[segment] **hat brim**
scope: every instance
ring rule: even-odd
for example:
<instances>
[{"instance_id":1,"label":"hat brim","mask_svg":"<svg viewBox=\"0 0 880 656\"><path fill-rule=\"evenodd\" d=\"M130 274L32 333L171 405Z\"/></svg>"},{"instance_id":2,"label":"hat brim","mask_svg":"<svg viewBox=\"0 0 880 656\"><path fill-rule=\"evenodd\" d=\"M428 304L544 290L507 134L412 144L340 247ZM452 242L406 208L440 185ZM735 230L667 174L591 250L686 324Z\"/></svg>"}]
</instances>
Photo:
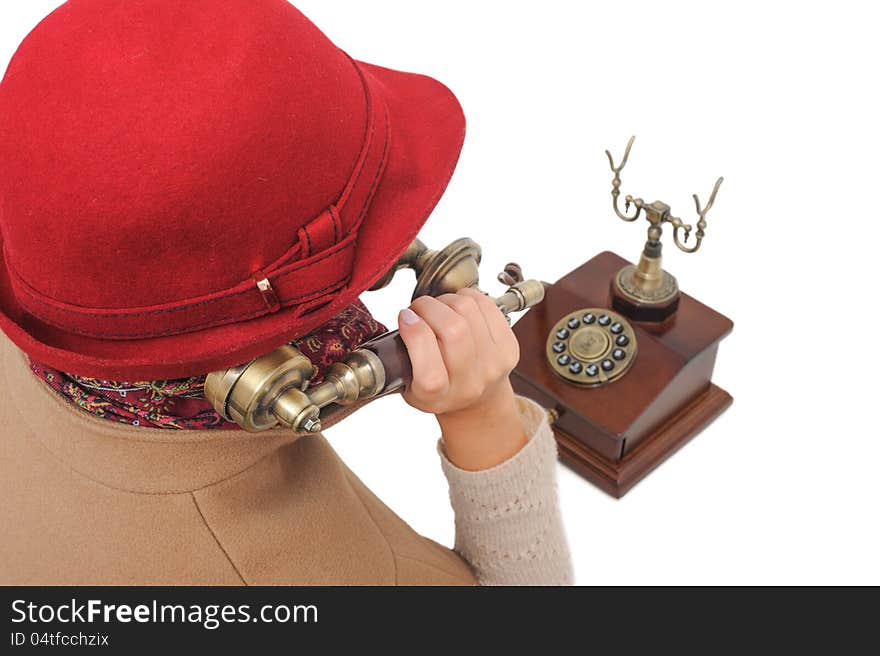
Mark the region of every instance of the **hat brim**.
<instances>
[{"instance_id":1,"label":"hat brim","mask_svg":"<svg viewBox=\"0 0 880 656\"><path fill-rule=\"evenodd\" d=\"M185 377L219 370L251 360L323 324L373 285L399 258L416 237L445 190L458 160L465 134L465 119L458 101L449 89L430 77L392 70L360 62L357 63L387 104L390 118L390 144L386 169L358 234L355 259L349 284L324 307L296 319L293 310L283 310L260 318L184 334L140 340L103 340L67 332L40 321L18 305L11 288L4 250L0 247L0 327L13 342L35 360L66 372L112 380L130 381Z\"/></svg>"}]
</instances>

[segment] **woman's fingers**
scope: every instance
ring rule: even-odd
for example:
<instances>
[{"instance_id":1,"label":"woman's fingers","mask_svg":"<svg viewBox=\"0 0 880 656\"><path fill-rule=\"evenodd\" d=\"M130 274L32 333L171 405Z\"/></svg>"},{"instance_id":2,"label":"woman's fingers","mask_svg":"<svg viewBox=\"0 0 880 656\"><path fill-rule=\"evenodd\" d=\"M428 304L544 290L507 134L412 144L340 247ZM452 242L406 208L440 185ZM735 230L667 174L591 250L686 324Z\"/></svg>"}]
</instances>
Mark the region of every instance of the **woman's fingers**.
<instances>
[{"instance_id":1,"label":"woman's fingers","mask_svg":"<svg viewBox=\"0 0 880 656\"><path fill-rule=\"evenodd\" d=\"M475 298L462 290L455 294L443 294L436 299L450 307L467 321L475 344L477 359L481 359L486 349L490 348L494 341L490 333L486 320L480 307Z\"/></svg>"},{"instance_id":2,"label":"woman's fingers","mask_svg":"<svg viewBox=\"0 0 880 656\"><path fill-rule=\"evenodd\" d=\"M449 381L449 387L445 398L436 402L435 413L444 411L449 408L471 403L480 396L483 386L481 378L482 369L479 362L470 322L451 307L436 298L422 297L414 301L411 307L433 330L438 342Z\"/></svg>"},{"instance_id":3,"label":"woman's fingers","mask_svg":"<svg viewBox=\"0 0 880 656\"><path fill-rule=\"evenodd\" d=\"M413 381L403 396L409 403L420 409L438 414L470 406L483 398L487 390L497 389L516 365L519 357L519 347L506 319L492 300L477 290L467 289L454 294L446 294L437 298L423 297L415 300L408 309L401 311L398 319L401 336L408 350L413 367Z\"/></svg>"},{"instance_id":4,"label":"woman's fingers","mask_svg":"<svg viewBox=\"0 0 880 656\"><path fill-rule=\"evenodd\" d=\"M399 313L398 318L399 332L406 346L412 366L413 378L408 391L419 398L443 395L450 384L441 352L433 330L419 315L410 308L406 308Z\"/></svg>"},{"instance_id":5,"label":"woman's fingers","mask_svg":"<svg viewBox=\"0 0 880 656\"><path fill-rule=\"evenodd\" d=\"M416 299L410 306L432 329L439 345L447 371L451 380L456 372L472 367L476 356L474 342L469 322L449 306L443 303L436 298L426 296Z\"/></svg>"},{"instance_id":6,"label":"woman's fingers","mask_svg":"<svg viewBox=\"0 0 880 656\"><path fill-rule=\"evenodd\" d=\"M475 302L480 310L482 316L492 340L497 343L504 342L510 332L510 327L506 318L496 304L494 300L485 294L472 288L466 288L457 292L468 298L472 298Z\"/></svg>"},{"instance_id":7,"label":"woman's fingers","mask_svg":"<svg viewBox=\"0 0 880 656\"><path fill-rule=\"evenodd\" d=\"M474 299L480 309L494 344L496 351L493 361L497 363L508 373L514 369L519 360L519 345L507 319L498 307L492 298L475 289L467 288L458 293Z\"/></svg>"}]
</instances>

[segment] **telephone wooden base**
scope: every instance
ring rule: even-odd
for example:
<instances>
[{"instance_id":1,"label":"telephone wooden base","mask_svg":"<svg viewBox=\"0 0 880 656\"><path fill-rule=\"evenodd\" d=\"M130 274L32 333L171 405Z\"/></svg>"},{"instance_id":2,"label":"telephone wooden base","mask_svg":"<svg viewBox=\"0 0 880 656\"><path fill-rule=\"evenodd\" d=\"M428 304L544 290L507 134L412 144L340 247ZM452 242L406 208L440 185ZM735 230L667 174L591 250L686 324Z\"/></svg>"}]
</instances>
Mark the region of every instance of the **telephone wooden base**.
<instances>
[{"instance_id":1,"label":"telephone wooden base","mask_svg":"<svg viewBox=\"0 0 880 656\"><path fill-rule=\"evenodd\" d=\"M638 447L619 462L610 462L561 430L554 428L554 434L557 440L560 458L574 470L607 493L617 498L621 497L637 483L706 427L732 403L733 399L726 391L712 384L706 392L698 397L674 416Z\"/></svg>"}]
</instances>

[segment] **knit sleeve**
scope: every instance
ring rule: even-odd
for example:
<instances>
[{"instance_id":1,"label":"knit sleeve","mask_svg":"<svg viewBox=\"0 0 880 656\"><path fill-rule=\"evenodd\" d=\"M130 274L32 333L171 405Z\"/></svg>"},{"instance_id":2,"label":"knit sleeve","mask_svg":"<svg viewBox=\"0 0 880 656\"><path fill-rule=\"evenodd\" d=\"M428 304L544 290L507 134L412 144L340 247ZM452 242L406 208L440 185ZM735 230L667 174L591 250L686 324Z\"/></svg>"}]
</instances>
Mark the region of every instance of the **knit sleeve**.
<instances>
[{"instance_id":1,"label":"knit sleeve","mask_svg":"<svg viewBox=\"0 0 880 656\"><path fill-rule=\"evenodd\" d=\"M491 469L471 472L460 469L449 461L440 442L438 448L443 469L449 484L450 497L455 516L455 549L472 567L481 585L571 585L573 578L571 559L560 512L556 484L556 444L544 409L532 400L517 395L517 407L528 436L528 443L511 458Z\"/></svg>"}]
</instances>

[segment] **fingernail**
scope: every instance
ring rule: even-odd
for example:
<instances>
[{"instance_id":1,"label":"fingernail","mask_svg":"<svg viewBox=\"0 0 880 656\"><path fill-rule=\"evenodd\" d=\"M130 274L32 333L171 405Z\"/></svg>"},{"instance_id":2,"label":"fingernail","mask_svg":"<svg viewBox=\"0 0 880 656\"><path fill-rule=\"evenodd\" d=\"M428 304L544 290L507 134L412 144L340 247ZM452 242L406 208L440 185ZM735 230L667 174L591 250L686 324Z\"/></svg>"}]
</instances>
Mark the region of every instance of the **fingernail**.
<instances>
[{"instance_id":1,"label":"fingernail","mask_svg":"<svg viewBox=\"0 0 880 656\"><path fill-rule=\"evenodd\" d=\"M399 319L403 324L410 325L414 324L420 321L420 317L413 311L409 308L405 308L400 312Z\"/></svg>"}]
</instances>

